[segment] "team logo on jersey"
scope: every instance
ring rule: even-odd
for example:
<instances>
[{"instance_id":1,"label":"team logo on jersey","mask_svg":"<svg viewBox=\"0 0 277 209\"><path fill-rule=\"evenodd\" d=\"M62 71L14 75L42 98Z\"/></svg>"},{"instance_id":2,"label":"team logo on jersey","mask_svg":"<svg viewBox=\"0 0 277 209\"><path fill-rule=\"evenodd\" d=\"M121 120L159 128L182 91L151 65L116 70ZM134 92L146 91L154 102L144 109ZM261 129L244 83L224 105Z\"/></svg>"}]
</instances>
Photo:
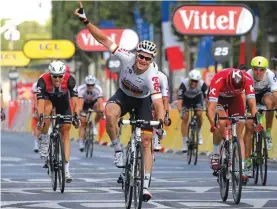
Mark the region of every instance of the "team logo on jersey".
<instances>
[{"instance_id":1,"label":"team logo on jersey","mask_svg":"<svg viewBox=\"0 0 277 209\"><path fill-rule=\"evenodd\" d=\"M158 77L152 77L152 81L154 81L153 85L154 89L154 90L159 92L160 90L160 85Z\"/></svg>"},{"instance_id":2,"label":"team logo on jersey","mask_svg":"<svg viewBox=\"0 0 277 209\"><path fill-rule=\"evenodd\" d=\"M214 88L210 90L210 94L215 95L215 93L216 89Z\"/></svg>"},{"instance_id":3,"label":"team logo on jersey","mask_svg":"<svg viewBox=\"0 0 277 209\"><path fill-rule=\"evenodd\" d=\"M123 79L121 83L122 83L122 85L125 89L130 91L136 95L141 95L143 92L144 91L138 88L140 87L138 87L129 81L125 79Z\"/></svg>"}]
</instances>

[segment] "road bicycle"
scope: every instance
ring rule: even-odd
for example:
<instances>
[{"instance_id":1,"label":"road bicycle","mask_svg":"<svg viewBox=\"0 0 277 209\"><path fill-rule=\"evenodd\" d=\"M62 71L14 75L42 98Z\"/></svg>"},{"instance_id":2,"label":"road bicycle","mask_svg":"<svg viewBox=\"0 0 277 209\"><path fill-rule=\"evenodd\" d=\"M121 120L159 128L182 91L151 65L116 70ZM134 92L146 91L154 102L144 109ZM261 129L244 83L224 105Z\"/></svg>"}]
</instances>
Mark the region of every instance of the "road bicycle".
<instances>
[{"instance_id":1,"label":"road bicycle","mask_svg":"<svg viewBox=\"0 0 277 209\"><path fill-rule=\"evenodd\" d=\"M93 112L97 112L89 108L87 112L86 118L87 124L86 122L85 133L84 139L85 143L84 149L85 151L85 155L86 157L90 156L91 157L93 156L94 144L94 136L95 138L93 131L93 123L92 118L91 116Z\"/></svg>"}]
</instances>

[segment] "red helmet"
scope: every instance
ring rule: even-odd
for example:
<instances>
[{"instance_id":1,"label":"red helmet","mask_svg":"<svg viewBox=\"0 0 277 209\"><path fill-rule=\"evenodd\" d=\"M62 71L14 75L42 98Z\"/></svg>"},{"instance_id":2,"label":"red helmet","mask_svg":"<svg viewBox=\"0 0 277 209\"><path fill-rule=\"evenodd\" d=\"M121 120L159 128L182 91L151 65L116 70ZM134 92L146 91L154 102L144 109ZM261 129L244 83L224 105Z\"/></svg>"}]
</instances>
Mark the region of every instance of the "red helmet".
<instances>
[{"instance_id":1,"label":"red helmet","mask_svg":"<svg viewBox=\"0 0 277 209\"><path fill-rule=\"evenodd\" d=\"M228 89L232 91L235 90L240 90L242 91L245 87L246 80L245 76L242 72L242 71L238 69L234 69L229 72L229 73L226 80L226 85Z\"/></svg>"}]
</instances>

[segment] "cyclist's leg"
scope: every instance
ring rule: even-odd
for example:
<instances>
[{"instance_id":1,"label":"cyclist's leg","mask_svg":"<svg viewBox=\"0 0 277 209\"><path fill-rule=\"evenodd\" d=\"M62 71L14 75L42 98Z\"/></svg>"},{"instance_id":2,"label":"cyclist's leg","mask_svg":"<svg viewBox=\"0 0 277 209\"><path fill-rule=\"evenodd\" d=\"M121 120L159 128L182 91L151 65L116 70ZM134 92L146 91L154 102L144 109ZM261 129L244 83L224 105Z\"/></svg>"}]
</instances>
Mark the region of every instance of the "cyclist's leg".
<instances>
[{"instance_id":1,"label":"cyclist's leg","mask_svg":"<svg viewBox=\"0 0 277 209\"><path fill-rule=\"evenodd\" d=\"M94 135L97 135L98 134L97 127L99 123L99 122L103 117L102 112L101 114L101 110L103 110L103 107L100 107L100 102L96 101L94 105L93 104L93 108L96 112L95 120L93 126L93 131ZM100 98L101 100L103 99L101 98Z\"/></svg>"},{"instance_id":2,"label":"cyclist's leg","mask_svg":"<svg viewBox=\"0 0 277 209\"><path fill-rule=\"evenodd\" d=\"M148 190L150 177L151 175L153 163L153 157L151 148L153 127L149 126L143 126L142 128L143 132L142 137L142 141L144 149L144 161L145 171L144 175L143 196L144 200L147 201L151 198L151 194ZM134 105L136 105L136 112L137 118L149 121L149 120L153 120L152 115L151 101L149 97L141 99L135 99L137 100Z\"/></svg>"},{"instance_id":3,"label":"cyclist's leg","mask_svg":"<svg viewBox=\"0 0 277 209\"><path fill-rule=\"evenodd\" d=\"M122 146L121 146L118 134L118 129L119 131L118 124L118 120L121 116L125 115L128 111L127 106L128 108L128 103L130 99L121 89L118 89L114 95L109 99L105 108L106 116L106 129L113 146L115 153L115 155L114 162L117 167L123 167L124 165Z\"/></svg>"},{"instance_id":4,"label":"cyclist's leg","mask_svg":"<svg viewBox=\"0 0 277 209\"><path fill-rule=\"evenodd\" d=\"M187 142L188 140L188 128L189 114L188 110L189 110L194 101L194 98L192 98L184 97L182 107L183 111L185 111L183 116L181 126L182 140L183 146L182 150L183 152L187 152L188 148Z\"/></svg>"},{"instance_id":5,"label":"cyclist's leg","mask_svg":"<svg viewBox=\"0 0 277 209\"><path fill-rule=\"evenodd\" d=\"M270 112L266 112L266 136L270 138L271 140L271 131L273 122L274 112L272 111L268 111ZM262 99L262 103L265 104L267 109L272 109L273 107L273 98L271 93L265 93ZM270 145L269 147L271 147Z\"/></svg>"},{"instance_id":6,"label":"cyclist's leg","mask_svg":"<svg viewBox=\"0 0 277 209\"><path fill-rule=\"evenodd\" d=\"M253 120L246 120L245 127L244 139L243 139L245 147L245 166L247 167L251 167L251 161L250 159L252 147L252 138L254 129Z\"/></svg>"},{"instance_id":7,"label":"cyclist's leg","mask_svg":"<svg viewBox=\"0 0 277 209\"><path fill-rule=\"evenodd\" d=\"M49 140L48 130L50 125L50 119L45 119L44 122L45 124L43 128L40 133L39 137L39 148L41 156L42 157L47 157L48 154ZM44 102L44 115L50 115L52 111L53 107L52 101L51 101L47 99Z\"/></svg>"},{"instance_id":8,"label":"cyclist's leg","mask_svg":"<svg viewBox=\"0 0 277 209\"><path fill-rule=\"evenodd\" d=\"M72 181L72 178L69 171L70 154L71 148L71 143L69 134L72 122L71 119L65 119L61 120L62 124L63 124L61 127L61 131L62 139L64 147L65 163L65 174L66 182L68 182L68 183ZM72 115L70 104L68 97L62 97L58 99L57 98L56 109L56 114L67 115Z\"/></svg>"}]
</instances>

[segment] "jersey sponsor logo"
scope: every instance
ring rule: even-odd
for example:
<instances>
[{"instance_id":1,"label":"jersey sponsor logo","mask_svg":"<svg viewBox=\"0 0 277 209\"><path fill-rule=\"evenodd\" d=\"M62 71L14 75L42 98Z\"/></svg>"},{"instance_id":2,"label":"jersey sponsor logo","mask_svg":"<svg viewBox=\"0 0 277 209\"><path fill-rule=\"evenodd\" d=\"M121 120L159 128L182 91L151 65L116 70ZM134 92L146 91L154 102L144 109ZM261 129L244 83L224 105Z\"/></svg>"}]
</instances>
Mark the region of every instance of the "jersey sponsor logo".
<instances>
[{"instance_id":1,"label":"jersey sponsor logo","mask_svg":"<svg viewBox=\"0 0 277 209\"><path fill-rule=\"evenodd\" d=\"M210 90L210 94L215 95L216 88L213 88Z\"/></svg>"},{"instance_id":2,"label":"jersey sponsor logo","mask_svg":"<svg viewBox=\"0 0 277 209\"><path fill-rule=\"evenodd\" d=\"M273 76L273 81L276 82L277 82L277 74L275 74L274 78Z\"/></svg>"},{"instance_id":3,"label":"jersey sponsor logo","mask_svg":"<svg viewBox=\"0 0 277 209\"><path fill-rule=\"evenodd\" d=\"M232 76L232 78L236 78L237 75L240 79L241 78L240 71L233 71Z\"/></svg>"},{"instance_id":4,"label":"jersey sponsor logo","mask_svg":"<svg viewBox=\"0 0 277 209\"><path fill-rule=\"evenodd\" d=\"M121 82L123 87L128 90L135 94L135 95L139 95L143 94L143 90L139 89L139 87L138 87L129 81L125 79L124 78Z\"/></svg>"},{"instance_id":5,"label":"jersey sponsor logo","mask_svg":"<svg viewBox=\"0 0 277 209\"><path fill-rule=\"evenodd\" d=\"M152 77L152 81L154 81L153 86L155 91L160 91L160 85L158 77Z\"/></svg>"},{"instance_id":6,"label":"jersey sponsor logo","mask_svg":"<svg viewBox=\"0 0 277 209\"><path fill-rule=\"evenodd\" d=\"M250 92L254 92L255 89L254 89L253 85L248 86L250 87Z\"/></svg>"}]
</instances>

